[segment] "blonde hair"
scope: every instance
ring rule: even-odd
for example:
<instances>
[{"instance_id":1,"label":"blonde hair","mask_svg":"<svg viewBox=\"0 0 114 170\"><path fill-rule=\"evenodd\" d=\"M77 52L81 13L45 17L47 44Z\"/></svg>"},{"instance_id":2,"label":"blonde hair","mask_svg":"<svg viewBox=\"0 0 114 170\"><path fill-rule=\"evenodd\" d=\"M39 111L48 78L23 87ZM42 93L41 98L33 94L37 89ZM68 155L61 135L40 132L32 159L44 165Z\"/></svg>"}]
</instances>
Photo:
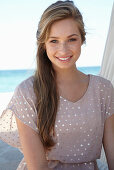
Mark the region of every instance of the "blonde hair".
<instances>
[{"instance_id":1,"label":"blonde hair","mask_svg":"<svg viewBox=\"0 0 114 170\"><path fill-rule=\"evenodd\" d=\"M83 44L84 43L86 38L85 37L86 33L85 31L83 19L81 14L77 7L74 5L73 1L68 1L68 0L66 1L58 1L55 3L49 6L44 12L39 23L37 34L37 36L38 42L42 42L42 43L47 39L48 39L49 34L51 25L56 21L71 17L72 18L78 23L79 29L81 36Z\"/></svg>"},{"instance_id":2,"label":"blonde hair","mask_svg":"<svg viewBox=\"0 0 114 170\"><path fill-rule=\"evenodd\" d=\"M81 14L77 7L74 5L73 1L69 1L67 0L65 1L58 1L54 3L47 8L42 15L38 26L37 37L37 44L38 46L36 58L37 60L37 68L35 73L34 86L34 90L37 97L37 105L36 105L38 116L38 124L39 134L41 138L41 140L43 144L46 149L51 149L51 147L55 145L55 143L53 139L53 135L55 134L54 129L56 117L59 101L59 97L57 85L56 80L56 74L49 59L48 58L44 47L45 43L45 42L48 38L50 31L51 25L56 21L68 18L73 18L78 24L79 30L81 35L82 43L86 42L85 41L85 37L86 33L84 27L83 19Z\"/></svg>"}]
</instances>

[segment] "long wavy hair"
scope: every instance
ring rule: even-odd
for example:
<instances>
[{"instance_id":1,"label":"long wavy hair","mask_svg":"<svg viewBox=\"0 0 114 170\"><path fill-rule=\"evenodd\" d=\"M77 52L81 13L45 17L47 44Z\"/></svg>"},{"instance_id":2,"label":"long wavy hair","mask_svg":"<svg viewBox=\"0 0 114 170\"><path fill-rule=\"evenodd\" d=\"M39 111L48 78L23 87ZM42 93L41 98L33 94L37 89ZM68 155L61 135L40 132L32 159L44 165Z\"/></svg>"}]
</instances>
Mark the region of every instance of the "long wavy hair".
<instances>
[{"instance_id":1,"label":"long wavy hair","mask_svg":"<svg viewBox=\"0 0 114 170\"><path fill-rule=\"evenodd\" d=\"M83 19L81 14L77 7L74 5L73 1L65 0L67 1L58 1L54 3L47 8L42 15L38 26L37 37L37 47L38 45L36 58L37 60L37 68L34 77L34 89L37 99L36 105L38 117L37 125L39 130L39 135L43 144L44 148L50 150L55 144L55 140L54 142L53 138L55 134L54 129L57 111L59 103L59 95L56 80L56 73L53 68L52 65L51 61L49 60L44 47L45 47L45 41L48 39L51 27L54 22L57 21L68 18L72 18L77 22L79 30L81 35L82 43L86 42L85 41L85 37L86 33L84 27Z\"/></svg>"}]
</instances>

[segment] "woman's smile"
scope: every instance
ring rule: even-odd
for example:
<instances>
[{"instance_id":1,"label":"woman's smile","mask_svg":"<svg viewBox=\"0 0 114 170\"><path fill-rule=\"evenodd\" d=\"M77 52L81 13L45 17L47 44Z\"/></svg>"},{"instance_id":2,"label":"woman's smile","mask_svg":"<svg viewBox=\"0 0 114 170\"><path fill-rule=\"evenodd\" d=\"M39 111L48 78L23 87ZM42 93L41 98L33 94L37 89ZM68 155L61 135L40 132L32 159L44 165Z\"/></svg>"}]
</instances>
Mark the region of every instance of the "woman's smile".
<instances>
[{"instance_id":1,"label":"woman's smile","mask_svg":"<svg viewBox=\"0 0 114 170\"><path fill-rule=\"evenodd\" d=\"M56 57L59 61L63 62L67 62L70 61L71 57L72 59L72 56L68 56L66 57Z\"/></svg>"}]
</instances>

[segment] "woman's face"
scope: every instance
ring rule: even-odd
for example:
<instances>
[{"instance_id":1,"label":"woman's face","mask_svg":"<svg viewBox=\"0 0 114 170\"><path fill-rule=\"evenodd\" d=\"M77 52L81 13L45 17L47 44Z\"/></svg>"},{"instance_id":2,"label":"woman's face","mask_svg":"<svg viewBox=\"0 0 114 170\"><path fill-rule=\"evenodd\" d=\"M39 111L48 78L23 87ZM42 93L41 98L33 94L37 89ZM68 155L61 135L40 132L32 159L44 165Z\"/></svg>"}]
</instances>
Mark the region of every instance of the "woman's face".
<instances>
[{"instance_id":1,"label":"woman's face","mask_svg":"<svg viewBox=\"0 0 114 170\"><path fill-rule=\"evenodd\" d=\"M51 27L49 36L46 42L45 41L45 46L47 54L47 55L49 59L52 63L52 64L55 69L59 68L60 69L65 69L76 66L75 65L75 63L78 59L80 55L81 51L82 40L81 39L81 35L79 31L78 24L72 18L69 18L65 19L62 20L58 21L54 22Z\"/></svg>"}]
</instances>

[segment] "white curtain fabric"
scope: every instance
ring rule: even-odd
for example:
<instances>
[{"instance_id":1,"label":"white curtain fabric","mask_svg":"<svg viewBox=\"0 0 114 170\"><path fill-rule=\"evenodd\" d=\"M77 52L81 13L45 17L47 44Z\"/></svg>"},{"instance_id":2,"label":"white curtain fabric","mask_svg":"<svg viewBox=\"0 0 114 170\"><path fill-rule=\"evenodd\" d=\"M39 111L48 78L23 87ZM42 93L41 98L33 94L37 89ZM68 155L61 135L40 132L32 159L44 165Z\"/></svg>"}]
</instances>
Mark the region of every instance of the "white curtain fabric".
<instances>
[{"instance_id":1,"label":"white curtain fabric","mask_svg":"<svg viewBox=\"0 0 114 170\"><path fill-rule=\"evenodd\" d=\"M101 66L101 69L99 75L111 81L114 87L114 2L113 4L111 16L109 28L107 39L104 52L103 58ZM103 147L102 148L101 156L100 160L97 160L99 167L100 170L108 170L107 162L106 159Z\"/></svg>"},{"instance_id":2,"label":"white curtain fabric","mask_svg":"<svg viewBox=\"0 0 114 170\"><path fill-rule=\"evenodd\" d=\"M107 39L104 52L102 63L100 72L100 76L101 76L111 81L114 86L114 2L113 5L111 16L109 28Z\"/></svg>"}]
</instances>

